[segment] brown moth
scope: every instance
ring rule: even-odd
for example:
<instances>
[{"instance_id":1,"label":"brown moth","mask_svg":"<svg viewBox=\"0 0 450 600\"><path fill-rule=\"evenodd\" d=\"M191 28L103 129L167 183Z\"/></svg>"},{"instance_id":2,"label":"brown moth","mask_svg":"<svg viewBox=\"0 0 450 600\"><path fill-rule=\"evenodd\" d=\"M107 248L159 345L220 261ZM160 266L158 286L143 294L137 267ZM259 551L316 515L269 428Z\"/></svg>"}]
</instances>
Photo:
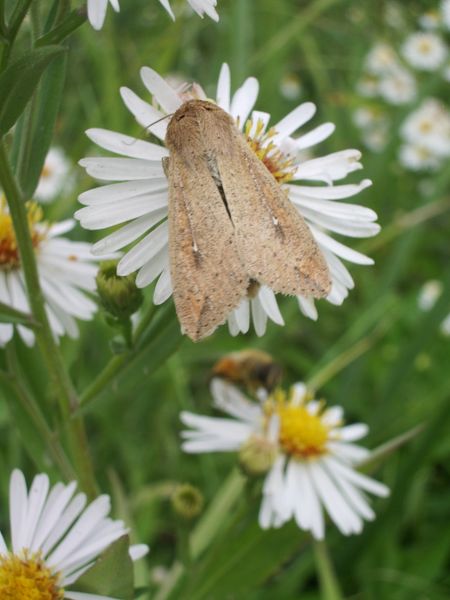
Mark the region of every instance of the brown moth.
<instances>
[{"instance_id":1,"label":"brown moth","mask_svg":"<svg viewBox=\"0 0 450 600\"><path fill-rule=\"evenodd\" d=\"M309 296L320 298L328 295L331 285L327 264L305 221L290 202L285 191L249 146L230 115L210 101L191 100L184 103L174 114L169 122L165 141L171 155L164 165L169 184L169 247L171 276L176 310L182 329L192 340L197 341L209 335L226 320L229 314L251 290L265 284L278 293Z\"/></svg>"}]
</instances>

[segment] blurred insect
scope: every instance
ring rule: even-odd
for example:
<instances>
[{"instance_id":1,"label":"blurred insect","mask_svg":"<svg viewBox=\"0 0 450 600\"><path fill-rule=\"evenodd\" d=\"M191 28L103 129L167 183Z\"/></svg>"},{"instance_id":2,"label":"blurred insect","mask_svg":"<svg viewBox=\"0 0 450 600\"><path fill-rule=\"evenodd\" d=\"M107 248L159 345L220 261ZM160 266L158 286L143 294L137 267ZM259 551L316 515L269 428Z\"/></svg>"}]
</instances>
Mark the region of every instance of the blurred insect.
<instances>
[{"instance_id":1,"label":"blurred insect","mask_svg":"<svg viewBox=\"0 0 450 600\"><path fill-rule=\"evenodd\" d=\"M267 392L271 392L281 381L282 377L282 367L275 361L271 355L263 351L255 349L249 349L244 351L234 352L226 355L216 362L212 370L213 376L220 377L233 384L244 387L248 391L252 393L258 392L261 388Z\"/></svg>"},{"instance_id":2,"label":"blurred insect","mask_svg":"<svg viewBox=\"0 0 450 600\"><path fill-rule=\"evenodd\" d=\"M319 298L327 296L331 285L327 264L305 221L288 199L286 193L263 163L250 148L230 115L212 102L201 100L191 100L184 103L174 114L169 122L165 141L171 156L163 162L169 185L169 253L174 302L182 329L194 342L210 335L255 287L265 284L278 293Z\"/></svg>"}]
</instances>

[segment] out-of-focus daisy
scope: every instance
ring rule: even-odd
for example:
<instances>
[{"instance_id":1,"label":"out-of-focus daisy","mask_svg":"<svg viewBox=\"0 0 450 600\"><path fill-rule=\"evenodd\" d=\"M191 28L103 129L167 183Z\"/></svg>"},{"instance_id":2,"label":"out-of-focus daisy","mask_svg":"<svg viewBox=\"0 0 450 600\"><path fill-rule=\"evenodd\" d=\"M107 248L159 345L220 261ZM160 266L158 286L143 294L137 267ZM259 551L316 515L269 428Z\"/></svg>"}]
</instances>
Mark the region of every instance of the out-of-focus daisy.
<instances>
[{"instance_id":1,"label":"out-of-focus daisy","mask_svg":"<svg viewBox=\"0 0 450 600\"><path fill-rule=\"evenodd\" d=\"M88 0L87 9L88 7L88 17L90 22L94 29L99 30L102 28L105 18L109 2L116 12L120 11L119 0ZM215 21L219 21L219 17L215 8L217 4L217 0L187 0L189 4L198 15L202 17L206 14ZM162 5L172 18L175 19L169 0L159 0Z\"/></svg>"},{"instance_id":2,"label":"out-of-focus daisy","mask_svg":"<svg viewBox=\"0 0 450 600\"><path fill-rule=\"evenodd\" d=\"M73 219L50 225L44 221L42 211L35 203L28 203L27 207L29 227L36 256L41 287L44 295L47 313L54 336L59 337L66 333L72 337L77 337L78 329L75 319L90 320L97 308L95 303L83 293L95 290L95 277L97 270L91 251L91 245L84 242L74 242L61 236L71 230L75 224ZM4 198L0 197L0 301L19 310L29 313L30 311L20 258L11 218ZM13 324L0 323L0 345L5 345L13 335ZM18 330L25 343L32 346L35 335L28 329L19 325Z\"/></svg>"},{"instance_id":3,"label":"out-of-focus daisy","mask_svg":"<svg viewBox=\"0 0 450 600\"><path fill-rule=\"evenodd\" d=\"M432 98L428 98L423 101L421 105L407 117L401 127L400 134L407 146L424 149L424 160L429 160L438 164L450 156L450 112L443 103L436 99Z\"/></svg>"},{"instance_id":4,"label":"out-of-focus daisy","mask_svg":"<svg viewBox=\"0 0 450 600\"><path fill-rule=\"evenodd\" d=\"M383 42L379 42L373 46L367 55L365 61L365 68L370 73L378 75L384 75L399 67L399 62L395 49L387 43Z\"/></svg>"},{"instance_id":5,"label":"out-of-focus daisy","mask_svg":"<svg viewBox=\"0 0 450 600\"><path fill-rule=\"evenodd\" d=\"M302 92L302 86L300 78L294 73L286 73L281 79L279 88L281 95L285 98L289 100L295 100L299 98Z\"/></svg>"},{"instance_id":6,"label":"out-of-focus daisy","mask_svg":"<svg viewBox=\"0 0 450 600\"><path fill-rule=\"evenodd\" d=\"M389 138L389 121L386 116L386 111L377 106L363 106L355 110L353 114L353 121L357 127L361 130L362 141L366 147L375 152L381 152L385 147Z\"/></svg>"},{"instance_id":7,"label":"out-of-focus daisy","mask_svg":"<svg viewBox=\"0 0 450 600\"><path fill-rule=\"evenodd\" d=\"M426 30L431 31L435 30L439 28L441 24L441 16L439 10L435 9L430 9L424 13L419 17L418 22L421 27Z\"/></svg>"},{"instance_id":8,"label":"out-of-focus daisy","mask_svg":"<svg viewBox=\"0 0 450 600\"><path fill-rule=\"evenodd\" d=\"M356 84L356 88L359 94L365 97L370 98L377 96L379 91L379 80L377 76L367 73L363 73Z\"/></svg>"},{"instance_id":9,"label":"out-of-focus daisy","mask_svg":"<svg viewBox=\"0 0 450 600\"><path fill-rule=\"evenodd\" d=\"M411 102L416 97L417 91L415 78L406 70L400 67L391 71L391 72L382 77L379 83L379 93L389 104L399 105Z\"/></svg>"},{"instance_id":10,"label":"out-of-focus daisy","mask_svg":"<svg viewBox=\"0 0 450 600\"><path fill-rule=\"evenodd\" d=\"M51 488L47 475L41 474L35 477L28 491L22 471L14 470L11 476L9 493L10 509L10 548L6 544L4 538L0 532L0 595L1 599L34 600L115 600L107 596L76 591L76 583L83 573L93 566L99 555L113 543L128 532L123 522L109 519L110 499L107 495L100 496L86 508L86 496L82 492L74 495L76 487L74 482L67 485L58 483ZM130 547L130 556L134 561L148 553L148 546L142 544Z\"/></svg>"},{"instance_id":11,"label":"out-of-focus daisy","mask_svg":"<svg viewBox=\"0 0 450 600\"><path fill-rule=\"evenodd\" d=\"M341 304L354 284L341 259L360 264L373 264L370 259L333 239L328 232L354 237L374 236L379 230L374 212L368 208L340 201L358 193L372 183L367 179L355 184L333 185L361 167L359 151L351 149L304 161L300 157L302 152L325 139L334 131L334 124L325 123L298 137L291 135L312 118L316 109L312 103L303 103L269 129L270 114L252 110L258 96L258 81L249 77L232 97L230 93L230 72L226 64L221 69L215 102L235 119L251 147L281 185L285 185L291 201L306 220L327 261L332 280L332 287L327 299L334 304ZM169 298L172 292L168 248L168 184L160 160L169 154L166 147L103 129L92 129L87 132L90 139L105 149L120 154L120 158L86 158L80 162L91 176L114 183L81 194L79 201L86 206L75 213L84 228L99 229L126 224L93 246L94 253L100 255L132 245L118 264L118 275L125 275L138 270L136 284L142 288L157 279L153 302L160 304ZM162 117L175 111L194 94L188 91L176 91L152 69L145 67L141 71L142 80L154 99L153 105L144 101L128 88L122 88L121 93L124 101L139 123L147 128L163 142L168 122ZM252 297L244 300L228 317L231 334L248 331L252 314L256 332L261 336L265 331L268 318L281 325L283 321L273 290L263 285L252 290ZM317 319L317 314L312 297L298 297L300 308L310 318ZM200 87L196 86L193 90L198 98L206 98Z\"/></svg>"},{"instance_id":12,"label":"out-of-focus daisy","mask_svg":"<svg viewBox=\"0 0 450 600\"><path fill-rule=\"evenodd\" d=\"M50 149L45 160L37 188L34 194L35 199L43 203L49 202L55 199L57 195L64 191L66 193L72 189L73 185L69 175L71 167L71 163L61 149L55 147Z\"/></svg>"},{"instance_id":13,"label":"out-of-focus daisy","mask_svg":"<svg viewBox=\"0 0 450 600\"><path fill-rule=\"evenodd\" d=\"M314 400L302 384L294 385L289 394L278 390L260 404L250 402L236 387L214 378L211 388L215 406L233 418L213 418L186 412L181 413L181 420L189 429L182 432L184 451L192 453L217 452L239 452L242 466L246 469L266 464L259 520L261 528L278 527L293 518L301 529L310 531L316 539L324 538L324 509L342 533L348 535L362 530L364 520L372 520L375 516L367 501L365 491L383 497L388 495L388 487L356 471L357 464L369 456L369 451L353 442L367 435L368 427L361 423L344 426L342 409L338 407L327 408L323 401Z\"/></svg>"},{"instance_id":14,"label":"out-of-focus daisy","mask_svg":"<svg viewBox=\"0 0 450 600\"><path fill-rule=\"evenodd\" d=\"M406 39L402 47L402 52L404 57L410 65L418 69L429 71L433 71L438 69L442 66L446 59L448 52L446 45L440 37L434 33L430 32L415 32Z\"/></svg>"},{"instance_id":15,"label":"out-of-focus daisy","mask_svg":"<svg viewBox=\"0 0 450 600\"><path fill-rule=\"evenodd\" d=\"M450 0L442 0L440 6L442 19L443 23L446 28L446 29L450 30Z\"/></svg>"},{"instance_id":16,"label":"out-of-focus daisy","mask_svg":"<svg viewBox=\"0 0 450 600\"><path fill-rule=\"evenodd\" d=\"M431 310L434 306L441 295L443 290L442 282L435 280L428 280L422 287L419 293L417 302L420 309L427 312ZM441 333L446 337L450 336L450 312L441 323L440 328Z\"/></svg>"},{"instance_id":17,"label":"out-of-focus daisy","mask_svg":"<svg viewBox=\"0 0 450 600\"><path fill-rule=\"evenodd\" d=\"M404 167L412 171L433 171L438 169L441 164L441 160L427 147L423 145L415 143L404 143L399 150L399 161Z\"/></svg>"}]
</instances>

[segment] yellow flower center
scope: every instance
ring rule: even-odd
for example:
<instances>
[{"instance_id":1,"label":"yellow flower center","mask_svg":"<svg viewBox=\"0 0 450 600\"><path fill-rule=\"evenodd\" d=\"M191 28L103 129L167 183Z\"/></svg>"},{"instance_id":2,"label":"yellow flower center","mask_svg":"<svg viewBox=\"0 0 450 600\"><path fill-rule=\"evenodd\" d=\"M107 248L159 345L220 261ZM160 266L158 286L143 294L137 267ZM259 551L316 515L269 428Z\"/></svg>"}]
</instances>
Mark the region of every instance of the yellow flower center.
<instances>
[{"instance_id":1,"label":"yellow flower center","mask_svg":"<svg viewBox=\"0 0 450 600\"><path fill-rule=\"evenodd\" d=\"M283 391L277 390L266 405L266 413L269 417L275 414L279 417L279 428L278 441L284 453L299 459L305 459L320 456L327 452L327 443L330 437L330 429L322 422L320 409L315 415L307 410L307 403L298 404L289 399Z\"/></svg>"},{"instance_id":2,"label":"yellow flower center","mask_svg":"<svg viewBox=\"0 0 450 600\"><path fill-rule=\"evenodd\" d=\"M0 269L8 270L18 268L20 261L16 237L11 216L8 211L5 199L0 197ZM43 216L41 208L34 202L27 202L27 208L28 222L34 248L38 247L40 243L45 237L45 233L41 228L40 230L35 226L42 221Z\"/></svg>"},{"instance_id":3,"label":"yellow flower center","mask_svg":"<svg viewBox=\"0 0 450 600\"><path fill-rule=\"evenodd\" d=\"M64 596L64 591L59 585L60 576L59 573L52 573L47 567L39 554L28 554L26 551L21 557L14 555L0 555L0 596L1 600L63 600Z\"/></svg>"},{"instance_id":4,"label":"yellow flower center","mask_svg":"<svg viewBox=\"0 0 450 600\"><path fill-rule=\"evenodd\" d=\"M272 140L276 133L276 129L272 128L265 132L263 120L259 119L253 132L253 124L252 120L248 120L246 124L244 134L248 144L255 154L263 163L279 184L286 183L292 179L295 173L296 169L294 158L284 154L276 145Z\"/></svg>"}]
</instances>

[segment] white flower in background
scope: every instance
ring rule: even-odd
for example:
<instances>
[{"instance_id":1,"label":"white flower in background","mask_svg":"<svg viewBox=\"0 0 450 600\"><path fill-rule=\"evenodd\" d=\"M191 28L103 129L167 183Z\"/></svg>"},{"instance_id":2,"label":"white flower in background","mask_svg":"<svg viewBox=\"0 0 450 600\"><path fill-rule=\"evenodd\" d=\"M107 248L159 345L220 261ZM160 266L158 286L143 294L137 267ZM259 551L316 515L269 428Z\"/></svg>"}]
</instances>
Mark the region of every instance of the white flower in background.
<instances>
[{"instance_id":1,"label":"white flower in background","mask_svg":"<svg viewBox=\"0 0 450 600\"><path fill-rule=\"evenodd\" d=\"M217 104L234 118L246 137L250 146L264 162L280 184L285 185L291 200L307 222L327 261L332 280L332 288L327 300L340 305L355 284L340 258L359 264L372 264L372 260L333 239L328 232L354 237L374 236L379 230L375 213L370 209L340 201L358 193L372 183L365 179L358 184L334 185L349 173L361 168L359 151L351 149L333 153L324 157L303 161L299 157L303 151L327 138L334 130L334 124L325 123L296 138L291 136L314 116L316 108L311 102L301 104L269 130L270 114L252 110L258 96L258 81L249 77L234 95L230 96L230 71L225 64L220 73L216 98ZM75 213L84 228L97 229L124 225L93 246L93 252L99 256L135 244L118 263L118 275L124 275L138 271L136 283L141 288L157 280L153 302L160 304L169 298L172 293L169 265L167 216L168 208L168 184L160 160L169 154L166 147L103 129L92 129L87 132L90 139L105 149L120 154L120 158L85 158L80 163L92 177L114 183L85 192L78 199L86 206ZM138 122L164 142L168 120L161 118L176 111L193 94L179 93L152 69L145 67L141 71L142 80L159 107L144 101L128 88L121 89L123 100ZM263 335L268 318L280 325L284 324L274 292L262 285L251 299L246 299L230 315L228 322L232 335L249 330L251 312L257 334ZM317 319L317 313L312 298L298 297L300 308L310 318ZM194 89L197 97L206 98L197 85ZM305 183L300 185L285 184L288 180Z\"/></svg>"},{"instance_id":2,"label":"white flower in background","mask_svg":"<svg viewBox=\"0 0 450 600\"><path fill-rule=\"evenodd\" d=\"M388 144L389 140L389 129L386 123L386 126L380 126L376 128L369 129L362 132L362 141L365 146L369 149L374 152L382 152Z\"/></svg>"},{"instance_id":3,"label":"white flower in background","mask_svg":"<svg viewBox=\"0 0 450 600\"><path fill-rule=\"evenodd\" d=\"M120 11L119 0L87 0L88 18L93 28L97 30L101 29L104 23L105 17L109 2L116 12ZM196 13L202 17L206 14L215 21L219 21L219 17L215 9L218 0L187 0L189 4ZM172 18L175 19L175 16L171 8L169 0L159 0L162 5Z\"/></svg>"},{"instance_id":4,"label":"white flower in background","mask_svg":"<svg viewBox=\"0 0 450 600\"><path fill-rule=\"evenodd\" d=\"M279 527L293 517L300 528L311 532L316 539L323 539L325 530L324 509L344 535L361 532L364 520L372 520L376 516L367 501L365 491L385 498L390 493L386 486L358 472L355 467L370 455L369 451L353 443L366 435L369 428L363 424L343 425L343 410L339 407L326 408L324 402L312 399L303 384L295 384L288 395L278 390L260 404L252 403L235 387L218 379L213 379L211 387L215 407L228 414L233 418L214 418L186 412L181 413L181 420L189 429L182 432L184 451L191 453L220 452L239 452L244 467L252 467L252 463L260 465L265 457L273 459L268 461L258 522L262 528Z\"/></svg>"},{"instance_id":5,"label":"white flower in background","mask_svg":"<svg viewBox=\"0 0 450 600\"><path fill-rule=\"evenodd\" d=\"M365 62L365 68L369 73L377 75L384 75L398 68L399 68L399 63L395 48L384 42L380 42L375 44L366 57Z\"/></svg>"},{"instance_id":6,"label":"white flower in background","mask_svg":"<svg viewBox=\"0 0 450 600\"><path fill-rule=\"evenodd\" d=\"M431 9L421 15L418 20L419 25L424 29L430 31L435 30L439 28L441 24L441 17L440 12L436 9Z\"/></svg>"},{"instance_id":7,"label":"white flower in background","mask_svg":"<svg viewBox=\"0 0 450 600\"><path fill-rule=\"evenodd\" d=\"M450 157L450 112L444 104L438 100L433 98L428 98L423 101L421 105L407 117L401 127L400 134L403 140L409 145L420 147L427 151L430 157L434 157L437 159L444 159Z\"/></svg>"},{"instance_id":8,"label":"white flower in background","mask_svg":"<svg viewBox=\"0 0 450 600\"><path fill-rule=\"evenodd\" d=\"M368 73L364 73L360 78L356 84L356 88L359 94L363 96L368 98L372 98L378 95L379 89L379 80L377 76L372 75Z\"/></svg>"},{"instance_id":9,"label":"white flower in background","mask_svg":"<svg viewBox=\"0 0 450 600\"><path fill-rule=\"evenodd\" d=\"M430 280L424 284L421 289L418 296L418 305L421 310L427 312L433 309L433 308L443 291L443 283L437 280ZM440 328L441 333L446 337L450 337L450 312L441 323Z\"/></svg>"},{"instance_id":10,"label":"white flower in background","mask_svg":"<svg viewBox=\"0 0 450 600\"><path fill-rule=\"evenodd\" d=\"M365 128L379 125L380 123L384 123L386 120L386 111L382 110L377 106L363 106L357 108L354 112L352 117L355 124L360 128Z\"/></svg>"},{"instance_id":11,"label":"white flower in background","mask_svg":"<svg viewBox=\"0 0 450 600\"><path fill-rule=\"evenodd\" d=\"M402 68L392 69L391 72L382 77L379 83L379 94L389 103L395 105L399 105L411 102L416 97L417 91L416 82L414 77L409 72Z\"/></svg>"},{"instance_id":12,"label":"white flower in background","mask_svg":"<svg viewBox=\"0 0 450 600\"><path fill-rule=\"evenodd\" d=\"M404 167L412 171L423 171L421 170L434 171L440 168L441 161L428 147L415 143L406 143L401 146L399 150L399 161Z\"/></svg>"},{"instance_id":13,"label":"white flower in background","mask_svg":"<svg viewBox=\"0 0 450 600\"><path fill-rule=\"evenodd\" d=\"M63 192L66 194L73 188L73 181L69 176L72 165L62 150L53 146L49 151L46 157L37 188L34 194L35 199L43 203L49 202L55 199L57 195Z\"/></svg>"},{"instance_id":14,"label":"white flower in background","mask_svg":"<svg viewBox=\"0 0 450 600\"><path fill-rule=\"evenodd\" d=\"M443 23L446 28L446 29L450 30L450 0L442 0L440 6L442 19Z\"/></svg>"},{"instance_id":15,"label":"white flower in background","mask_svg":"<svg viewBox=\"0 0 450 600\"><path fill-rule=\"evenodd\" d=\"M286 73L281 79L279 88L282 96L288 100L295 100L299 98L302 93L302 84L300 79L297 74L293 73Z\"/></svg>"},{"instance_id":16,"label":"white flower in background","mask_svg":"<svg viewBox=\"0 0 450 600\"><path fill-rule=\"evenodd\" d=\"M357 127L361 130L362 141L366 147L375 152L381 152L387 145L389 138L389 131L390 123L386 116L386 111L377 106L363 106L355 110L353 114L353 121Z\"/></svg>"},{"instance_id":17,"label":"white flower in background","mask_svg":"<svg viewBox=\"0 0 450 600\"><path fill-rule=\"evenodd\" d=\"M78 336L78 328L75 319L90 320L97 309L97 304L83 293L95 291L95 278L97 270L91 251L91 245L84 242L74 242L61 236L72 229L76 223L71 219L52 225L42 221L42 210L34 203L27 204L29 226L36 257L41 286L45 301L47 313L53 333L57 338L66 333L72 337ZM30 314L29 304L14 231L11 218L7 208L5 199L0 197L0 302ZM0 346L4 345L12 338L14 329L12 324L0 323ZM20 324L17 329L25 343L30 346L34 343L34 333Z\"/></svg>"},{"instance_id":18,"label":"white flower in background","mask_svg":"<svg viewBox=\"0 0 450 600\"><path fill-rule=\"evenodd\" d=\"M443 40L437 35L431 32L417 32L410 35L405 41L402 47L402 54L409 64L418 69L429 71L434 71L440 68L446 60L448 54L448 50Z\"/></svg>"},{"instance_id":19,"label":"white flower in background","mask_svg":"<svg viewBox=\"0 0 450 600\"><path fill-rule=\"evenodd\" d=\"M86 496L82 493L74 494L76 487L74 482L67 485L58 483L51 488L46 474L40 474L35 477L29 490L22 472L15 469L11 475L9 496L10 504L10 530L11 542L9 550L0 532L0 595L1 599L34 600L114 600L107 596L90 594L76 591L76 582L95 562L101 553L117 540L128 532L123 522L111 520L108 516L110 509L110 498L106 495L100 496L86 508ZM134 561L148 553L148 545L130 546L130 556Z\"/></svg>"}]
</instances>

